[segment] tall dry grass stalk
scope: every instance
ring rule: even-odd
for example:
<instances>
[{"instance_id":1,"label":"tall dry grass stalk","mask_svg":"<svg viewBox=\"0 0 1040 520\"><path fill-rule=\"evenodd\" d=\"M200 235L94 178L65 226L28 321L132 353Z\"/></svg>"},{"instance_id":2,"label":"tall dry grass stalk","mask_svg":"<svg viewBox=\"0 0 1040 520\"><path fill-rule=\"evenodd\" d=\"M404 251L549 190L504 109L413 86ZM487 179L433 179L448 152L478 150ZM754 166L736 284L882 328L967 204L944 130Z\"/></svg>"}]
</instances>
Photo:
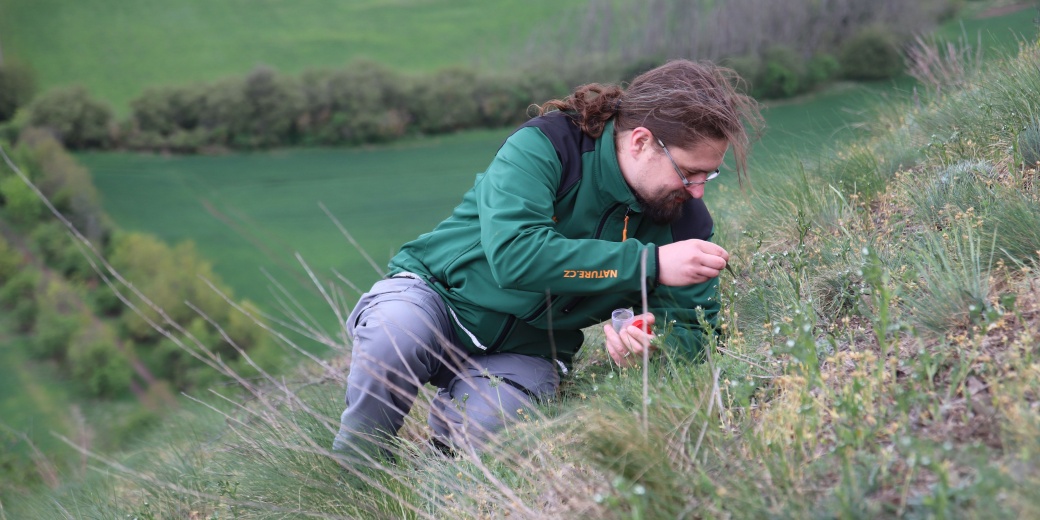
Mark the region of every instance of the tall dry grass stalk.
<instances>
[{"instance_id":1,"label":"tall dry grass stalk","mask_svg":"<svg viewBox=\"0 0 1040 520\"><path fill-rule=\"evenodd\" d=\"M935 38L917 35L904 50L908 74L924 86L932 96L940 96L944 89L961 89L971 77L977 73L982 64L982 44L980 32L974 45L967 41L967 36L963 35L956 41L941 41Z\"/></svg>"}]
</instances>

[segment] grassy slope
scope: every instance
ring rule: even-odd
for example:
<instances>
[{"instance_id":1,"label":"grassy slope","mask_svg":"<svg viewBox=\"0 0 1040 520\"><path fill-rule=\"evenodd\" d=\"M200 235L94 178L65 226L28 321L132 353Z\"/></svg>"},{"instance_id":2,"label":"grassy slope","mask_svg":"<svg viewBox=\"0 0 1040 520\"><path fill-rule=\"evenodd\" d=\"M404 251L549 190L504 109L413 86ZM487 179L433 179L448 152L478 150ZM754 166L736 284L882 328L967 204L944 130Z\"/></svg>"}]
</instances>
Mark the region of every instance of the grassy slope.
<instances>
[{"instance_id":1,"label":"grassy slope","mask_svg":"<svg viewBox=\"0 0 1040 520\"><path fill-rule=\"evenodd\" d=\"M800 109L796 106L793 105L789 107L792 111L791 115L797 115L797 111ZM338 245L343 245L345 249L345 245L342 244L342 240L337 238L335 243ZM823 124L814 123L809 126L816 126L818 125L823 126ZM801 131L797 132L790 132L795 133L801 134ZM759 188L764 184L759 183ZM761 148L768 149L768 146ZM772 126L777 127L777 125L775 124ZM334 208L334 212L339 213L335 210ZM346 220L344 217L344 222ZM327 204L329 204L328 202L327 200ZM454 202L448 203L450 204ZM468 183L468 178L467 181Z\"/></svg>"},{"instance_id":2,"label":"grassy slope","mask_svg":"<svg viewBox=\"0 0 1040 520\"><path fill-rule=\"evenodd\" d=\"M0 36L5 58L28 62L37 71L42 88L79 83L120 110L146 86L212 80L232 74L244 74L260 62L290 73L313 67L339 67L358 57L370 58L403 70L429 70L452 65L469 64L485 55L480 52L499 50L523 43L532 28L551 19L557 11L583 4L584 0L505 0L491 4L474 0L367 0L361 1L311 0L290 3L276 0L185 0L172 3L158 0L126 2L115 0L66 1L60 0L1 0L0 5ZM490 65L508 67L507 62Z\"/></svg>"},{"instance_id":3,"label":"grassy slope","mask_svg":"<svg viewBox=\"0 0 1040 520\"><path fill-rule=\"evenodd\" d=\"M27 435L37 447L46 453L57 453L61 444L48 433L52 430L70 433L75 429L71 415L71 398L75 390L71 385L57 383L62 379L51 366L30 360L26 343L27 338L0 335L0 342L3 346L0 356L0 411L1 423ZM30 448L24 443L17 443L7 448L24 454ZM8 328L7 323L0 323L0 331Z\"/></svg>"},{"instance_id":4,"label":"grassy slope","mask_svg":"<svg viewBox=\"0 0 1040 520\"><path fill-rule=\"evenodd\" d=\"M921 108L893 102L868 138L819 153L802 168L800 155L777 163L768 188L756 194L746 219L721 225L751 233L735 240L737 279L723 278L724 317L730 338L704 365L660 363L647 373L610 368L600 348L587 351L546 420L513 427L506 444L480 456L463 452L453 459L407 443L397 463L364 470L365 463L336 460L325 451L341 398L343 379L315 365L294 384L254 394L249 406L230 415L225 435L202 438L182 427L195 422L187 419L154 440L172 448L145 450L127 459L130 468L104 465L133 483L93 487L58 496L58 502L84 516L283 518L290 515L323 517L464 518L1035 518L1040 508L1036 488L1040 483L1040 299L1037 295L1040 242L1040 186L1036 169L1023 168L1014 155L1023 127L1034 124L1040 81L1040 46L1021 59L987 71L970 89ZM421 439L426 433L415 423L406 425L406 439ZM206 429L221 420L208 413L196 417ZM54 511L54 505L41 499L37 511ZM1031 146L1040 153L1040 137Z\"/></svg>"}]
</instances>

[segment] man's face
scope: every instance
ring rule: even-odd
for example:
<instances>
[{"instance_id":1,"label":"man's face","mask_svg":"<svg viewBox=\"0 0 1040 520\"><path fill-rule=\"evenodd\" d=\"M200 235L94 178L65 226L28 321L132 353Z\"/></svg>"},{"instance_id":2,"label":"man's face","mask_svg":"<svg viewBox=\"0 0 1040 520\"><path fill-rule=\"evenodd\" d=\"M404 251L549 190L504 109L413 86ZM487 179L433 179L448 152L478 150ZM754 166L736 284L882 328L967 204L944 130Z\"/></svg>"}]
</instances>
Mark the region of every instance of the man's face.
<instances>
[{"instance_id":1,"label":"man's face","mask_svg":"<svg viewBox=\"0 0 1040 520\"><path fill-rule=\"evenodd\" d=\"M728 144L726 140L707 139L699 142L688 149L676 147L667 147L668 154L657 142L655 138L645 143L647 153L642 157L640 172L629 182L635 196L646 216L656 223L663 224L671 223L681 216L683 204L692 198L701 198L704 193L704 183L709 175L721 166ZM684 176L691 184L685 187L680 174Z\"/></svg>"}]
</instances>

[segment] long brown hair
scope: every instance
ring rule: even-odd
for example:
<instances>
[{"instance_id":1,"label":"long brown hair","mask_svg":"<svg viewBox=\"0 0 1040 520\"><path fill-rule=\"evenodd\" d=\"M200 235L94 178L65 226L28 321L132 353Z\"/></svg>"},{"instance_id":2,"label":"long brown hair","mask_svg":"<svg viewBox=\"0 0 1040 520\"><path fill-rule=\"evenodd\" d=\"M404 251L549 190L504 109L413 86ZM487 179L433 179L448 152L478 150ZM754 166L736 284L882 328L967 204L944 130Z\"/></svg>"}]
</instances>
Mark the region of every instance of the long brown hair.
<instances>
[{"instance_id":1,"label":"long brown hair","mask_svg":"<svg viewBox=\"0 0 1040 520\"><path fill-rule=\"evenodd\" d=\"M733 148L738 178L742 185L748 180L746 168L752 137L756 138L764 124L756 101L740 91L741 79L734 71L711 63L674 60L638 76L624 89L615 85L589 84L579 87L566 99L549 101L539 106L539 115L556 110L572 112L583 131L594 138L601 136L608 121L616 117L615 128L617 132L645 127L666 144L686 148L704 139L726 139Z\"/></svg>"}]
</instances>

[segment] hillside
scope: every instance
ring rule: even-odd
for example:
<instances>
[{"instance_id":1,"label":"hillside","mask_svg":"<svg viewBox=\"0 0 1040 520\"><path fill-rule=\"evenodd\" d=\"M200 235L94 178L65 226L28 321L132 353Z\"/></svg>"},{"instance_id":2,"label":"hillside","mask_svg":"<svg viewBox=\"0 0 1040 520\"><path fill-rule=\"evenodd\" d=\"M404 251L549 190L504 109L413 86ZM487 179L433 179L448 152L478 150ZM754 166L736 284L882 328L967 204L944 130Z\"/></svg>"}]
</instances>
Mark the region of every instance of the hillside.
<instances>
[{"instance_id":1,"label":"hillside","mask_svg":"<svg viewBox=\"0 0 1040 520\"><path fill-rule=\"evenodd\" d=\"M291 378L269 378L224 391L227 403L188 411L125 459L92 458L106 477L19 505L29 515L58 516L62 510L89 517L215 517L516 518L831 517L912 518L944 517L1029 518L1039 510L1040 371L1040 301L1037 297L1040 242L1040 119L1040 45L1030 41L1016 58L989 63L976 75L948 77L941 94L922 90L916 102L890 103L870 126L869 136L807 158L795 155L777 163L772 182L746 198L725 198L738 216L720 222L720 240L733 254L734 277L723 278L726 342L715 346L706 364L693 366L665 358L643 371L610 367L594 335L561 397L506 433L492 451L447 456L427 448L420 414L406 425L397 464L350 464L326 451L342 397L344 364L312 360Z\"/></svg>"}]
</instances>

